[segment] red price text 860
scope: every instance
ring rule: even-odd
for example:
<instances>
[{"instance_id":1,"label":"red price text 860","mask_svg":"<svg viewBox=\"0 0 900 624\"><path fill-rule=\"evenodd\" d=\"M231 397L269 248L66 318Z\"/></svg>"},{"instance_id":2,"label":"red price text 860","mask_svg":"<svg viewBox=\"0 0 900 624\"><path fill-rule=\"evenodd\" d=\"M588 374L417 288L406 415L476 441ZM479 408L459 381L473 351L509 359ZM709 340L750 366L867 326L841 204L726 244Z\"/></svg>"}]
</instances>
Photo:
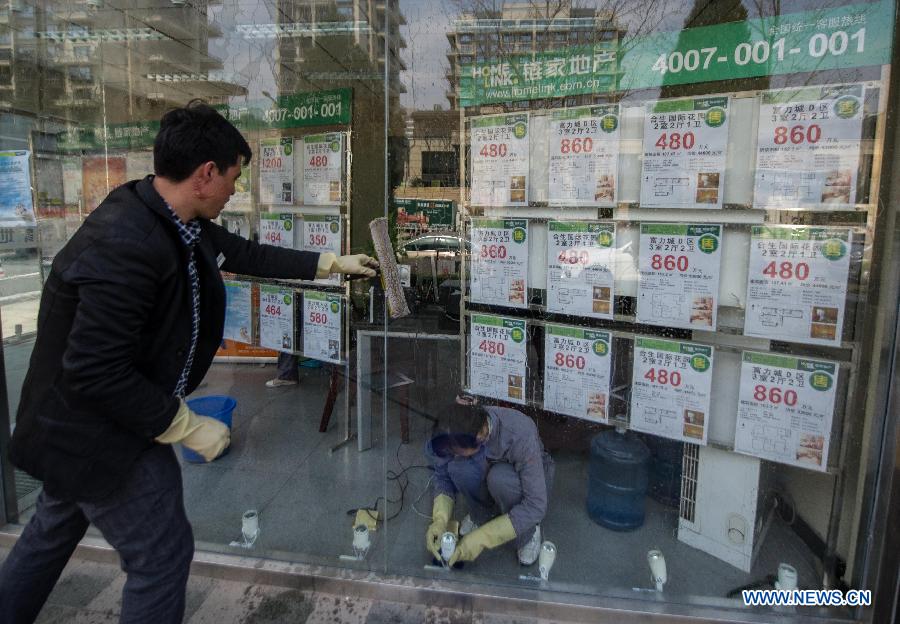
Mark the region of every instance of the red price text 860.
<instances>
[{"instance_id":1,"label":"red price text 860","mask_svg":"<svg viewBox=\"0 0 900 624\"><path fill-rule=\"evenodd\" d=\"M651 267L655 270L663 270L672 271L676 269L683 272L688 270L689 266L688 256L679 256L654 254L651 258Z\"/></svg>"},{"instance_id":2,"label":"red price text 860","mask_svg":"<svg viewBox=\"0 0 900 624\"><path fill-rule=\"evenodd\" d=\"M480 249L480 254L481 258L499 259L503 259L507 257L507 250L505 245L498 245L492 244L490 245L482 245Z\"/></svg>"},{"instance_id":3,"label":"red price text 860","mask_svg":"<svg viewBox=\"0 0 900 624\"><path fill-rule=\"evenodd\" d=\"M795 406L798 401L798 396L796 391L789 389L783 391L778 387L767 387L763 385L755 385L753 394L754 400L760 402L767 402L775 405L784 404L790 407Z\"/></svg>"},{"instance_id":4,"label":"red price text 860","mask_svg":"<svg viewBox=\"0 0 900 624\"><path fill-rule=\"evenodd\" d=\"M566 368L573 368L579 370L583 370L586 365L585 357L580 355L566 354L561 352L557 352L554 357L554 363L557 367Z\"/></svg>"}]
</instances>

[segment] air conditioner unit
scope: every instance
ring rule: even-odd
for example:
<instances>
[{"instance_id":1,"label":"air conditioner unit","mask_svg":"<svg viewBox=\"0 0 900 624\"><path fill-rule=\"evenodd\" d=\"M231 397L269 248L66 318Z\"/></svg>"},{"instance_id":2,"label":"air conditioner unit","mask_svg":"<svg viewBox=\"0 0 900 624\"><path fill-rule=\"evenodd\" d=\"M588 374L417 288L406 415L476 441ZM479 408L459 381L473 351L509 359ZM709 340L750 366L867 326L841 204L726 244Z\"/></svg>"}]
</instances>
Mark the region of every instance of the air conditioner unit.
<instances>
[{"instance_id":1,"label":"air conditioner unit","mask_svg":"<svg viewBox=\"0 0 900 624\"><path fill-rule=\"evenodd\" d=\"M94 9L98 9L102 8L104 4L104 0L85 0L86 5L90 8Z\"/></svg>"},{"instance_id":2,"label":"air conditioner unit","mask_svg":"<svg viewBox=\"0 0 900 624\"><path fill-rule=\"evenodd\" d=\"M761 460L747 456L706 446L685 444L682 473L682 489L678 530L678 540L724 561L746 572L750 572L759 545L763 540L770 516L764 506L764 494L769 488L762 484Z\"/></svg>"}]
</instances>

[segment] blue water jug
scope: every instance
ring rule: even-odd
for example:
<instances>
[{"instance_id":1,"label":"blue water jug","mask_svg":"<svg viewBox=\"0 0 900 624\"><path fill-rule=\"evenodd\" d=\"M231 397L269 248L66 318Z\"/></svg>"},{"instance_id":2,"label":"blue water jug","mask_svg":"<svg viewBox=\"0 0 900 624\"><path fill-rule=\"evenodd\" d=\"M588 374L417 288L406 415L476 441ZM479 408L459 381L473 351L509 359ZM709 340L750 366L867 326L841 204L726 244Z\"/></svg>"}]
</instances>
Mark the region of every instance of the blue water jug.
<instances>
[{"instance_id":1,"label":"blue water jug","mask_svg":"<svg viewBox=\"0 0 900 624\"><path fill-rule=\"evenodd\" d=\"M597 434L591 441L587 509L590 518L602 526L619 531L633 530L643 525L645 512L645 498L647 493L650 452L646 445L633 433L618 428Z\"/></svg>"}]
</instances>

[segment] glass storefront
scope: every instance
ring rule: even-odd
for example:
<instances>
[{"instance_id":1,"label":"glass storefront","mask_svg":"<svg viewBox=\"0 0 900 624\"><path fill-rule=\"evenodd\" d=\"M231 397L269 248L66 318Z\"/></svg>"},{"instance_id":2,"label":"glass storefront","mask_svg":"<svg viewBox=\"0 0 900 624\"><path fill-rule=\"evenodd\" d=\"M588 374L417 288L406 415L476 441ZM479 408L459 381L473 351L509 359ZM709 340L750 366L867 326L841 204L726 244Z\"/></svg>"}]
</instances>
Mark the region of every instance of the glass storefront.
<instances>
[{"instance_id":1,"label":"glass storefront","mask_svg":"<svg viewBox=\"0 0 900 624\"><path fill-rule=\"evenodd\" d=\"M199 550L431 580L447 588L475 584L496 595L541 596L657 613L715 610L723 618L748 615L741 589L876 589L897 571L885 540L896 525L897 411L890 407L897 320L897 146L896 3L847 1L484 0L1 0L0 22L0 310L9 426L0 435L7 528L28 520L42 484L8 464L6 449L35 335L40 292L54 256L113 188L153 171L152 145L163 112L198 97L210 103L242 131L255 154L219 220L229 231L260 243L316 252L374 253L370 221L386 217L409 315L393 318L399 306L378 279L289 281L225 274L228 310L222 346L196 397L234 398L231 451L208 465L182 458L186 504ZM553 462L540 467L548 493L516 535L540 522L543 565L521 565L514 543L506 543L453 570L433 559L424 542L443 475L432 439L453 428L461 396L522 413ZM752 607L783 616L875 622L873 607ZM525 460L507 452L486 458L487 473L507 462L522 480ZM452 519L476 512L459 492ZM529 507L529 484L513 479L521 504ZM491 481L487 501L505 507Z\"/></svg>"}]
</instances>

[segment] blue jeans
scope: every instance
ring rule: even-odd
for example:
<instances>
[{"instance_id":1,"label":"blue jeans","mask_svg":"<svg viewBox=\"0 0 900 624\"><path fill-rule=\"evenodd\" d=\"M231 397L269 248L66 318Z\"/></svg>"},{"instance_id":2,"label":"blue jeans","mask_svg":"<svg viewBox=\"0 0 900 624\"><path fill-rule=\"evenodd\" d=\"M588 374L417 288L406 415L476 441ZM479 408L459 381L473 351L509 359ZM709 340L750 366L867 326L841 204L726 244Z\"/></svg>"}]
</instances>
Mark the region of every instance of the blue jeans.
<instances>
[{"instance_id":1,"label":"blue jeans","mask_svg":"<svg viewBox=\"0 0 900 624\"><path fill-rule=\"evenodd\" d=\"M185 608L185 590L194 550L193 533L184 511L181 472L172 446L155 445L139 457L122 487L103 500L89 503L58 499L43 492L38 500L35 514L25 528L0 570L0 622L7 624L26 624L35 620L73 552L92 522L120 555L121 567L127 574L122 597L121 623L175 624L182 621Z\"/></svg>"},{"instance_id":2,"label":"blue jeans","mask_svg":"<svg viewBox=\"0 0 900 624\"><path fill-rule=\"evenodd\" d=\"M449 476L455 487L467 500L470 515L476 524L483 525L499 514L505 514L522 500L523 490L521 481L513 466L505 462L490 463L487 459L483 446L476 454L466 458L458 457L450 460L447 466ZM552 462L545 460L544 465L548 494L552 486L554 469ZM532 538L535 529L533 528L516 537L516 548L521 548Z\"/></svg>"},{"instance_id":3,"label":"blue jeans","mask_svg":"<svg viewBox=\"0 0 900 624\"><path fill-rule=\"evenodd\" d=\"M277 363L277 378L282 380L299 381L299 358L295 355L283 352L279 352Z\"/></svg>"}]
</instances>

